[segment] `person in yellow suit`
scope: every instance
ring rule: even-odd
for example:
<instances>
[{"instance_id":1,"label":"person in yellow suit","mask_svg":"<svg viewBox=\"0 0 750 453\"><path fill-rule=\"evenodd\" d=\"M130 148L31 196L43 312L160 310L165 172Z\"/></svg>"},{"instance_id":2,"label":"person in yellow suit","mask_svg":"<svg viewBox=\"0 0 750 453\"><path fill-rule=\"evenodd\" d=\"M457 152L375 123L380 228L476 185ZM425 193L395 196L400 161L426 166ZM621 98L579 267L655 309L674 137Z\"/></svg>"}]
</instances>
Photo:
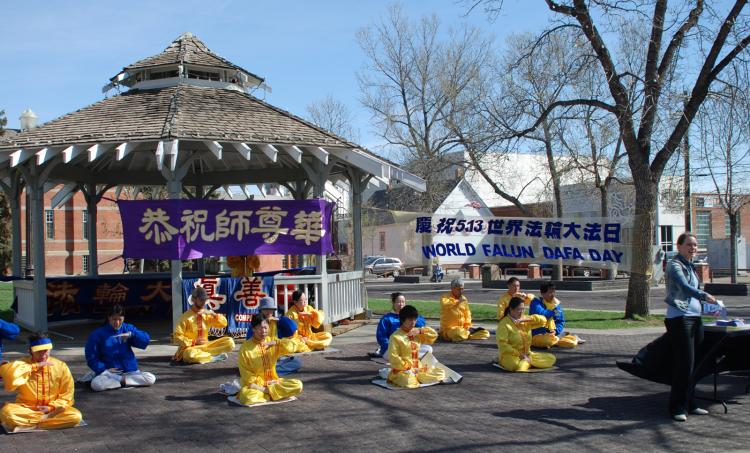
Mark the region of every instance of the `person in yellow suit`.
<instances>
[{"instance_id":1,"label":"person in yellow suit","mask_svg":"<svg viewBox=\"0 0 750 453\"><path fill-rule=\"evenodd\" d=\"M445 371L441 368L424 366L421 362L419 356L419 352L421 344L432 344L437 338L437 332L429 327L416 328L416 323L419 316L417 309L410 305L405 305L399 312L400 327L390 336L387 354L391 369L387 379L389 383L400 387L411 388L417 388L421 384L427 384L442 381L445 377Z\"/></svg>"},{"instance_id":2,"label":"person in yellow suit","mask_svg":"<svg viewBox=\"0 0 750 453\"><path fill-rule=\"evenodd\" d=\"M458 342L468 340L481 340L489 338L490 334L486 329L480 327L475 329L472 325L472 317L468 300L463 294L464 288L464 283L462 279L458 278L451 281L451 293L445 294L441 297L440 302L441 315L440 318L440 337L447 341Z\"/></svg>"},{"instance_id":3,"label":"person in yellow suit","mask_svg":"<svg viewBox=\"0 0 750 453\"><path fill-rule=\"evenodd\" d=\"M8 433L23 429L61 429L74 427L80 424L82 417L80 411L73 407L74 401L74 382L68 366L63 362L50 356L53 345L51 339L44 334L34 334L29 339L30 357L23 360L8 362L0 366L0 376L3 380L6 391L17 391L15 403L7 402L0 412L0 422Z\"/></svg>"},{"instance_id":4,"label":"person in yellow suit","mask_svg":"<svg viewBox=\"0 0 750 453\"><path fill-rule=\"evenodd\" d=\"M547 319L547 323L539 328L533 331L532 345L539 348L545 348L549 349L553 346L557 346L565 348L573 348L583 341L577 336L564 331L566 321L564 313L559 301L555 296L556 291L553 283L545 283L540 286L541 296L534 299L531 303L529 310L529 314L542 315Z\"/></svg>"},{"instance_id":5,"label":"person in yellow suit","mask_svg":"<svg viewBox=\"0 0 750 453\"><path fill-rule=\"evenodd\" d=\"M297 344L296 352L306 352L322 350L329 346L332 340L332 335L327 332L313 332L312 329L320 327L324 319L324 312L321 310L317 310L307 304L307 295L299 291L295 291L292 295L293 306L284 315L296 322L298 330L294 338Z\"/></svg>"},{"instance_id":6,"label":"person in yellow suit","mask_svg":"<svg viewBox=\"0 0 750 453\"><path fill-rule=\"evenodd\" d=\"M302 392L303 386L301 380L279 378L276 371L276 363L279 357L293 353L295 349L294 341L289 338L283 338L272 340L269 336L269 323L259 314L252 317L251 324L253 335L251 339L243 343L238 354L238 363L241 379L241 387L237 397L241 404L249 405L279 400L298 395Z\"/></svg>"},{"instance_id":7,"label":"person in yellow suit","mask_svg":"<svg viewBox=\"0 0 750 453\"><path fill-rule=\"evenodd\" d=\"M227 256L227 264L232 270L231 277L252 277L255 271L260 268L260 258L256 255L251 255L247 256Z\"/></svg>"},{"instance_id":8,"label":"person in yellow suit","mask_svg":"<svg viewBox=\"0 0 750 453\"><path fill-rule=\"evenodd\" d=\"M531 329L543 326L548 322L543 315L524 316L524 302L522 298L515 297L511 299L502 319L498 325L496 334L498 349L498 364L507 371L527 372L530 368L549 368L553 366L556 360L555 355L548 353L531 351Z\"/></svg>"},{"instance_id":9,"label":"person in yellow suit","mask_svg":"<svg viewBox=\"0 0 750 453\"><path fill-rule=\"evenodd\" d=\"M173 341L179 347L173 358L176 361L181 361L187 363L203 363L227 359L227 353L233 350L235 344L231 337L222 337L212 341L208 341L208 332L210 328L223 328L227 326L227 321L224 315L204 309L208 296L204 288L196 287L193 291L191 297L193 305L189 310L182 315L173 333Z\"/></svg>"},{"instance_id":10,"label":"person in yellow suit","mask_svg":"<svg viewBox=\"0 0 750 453\"><path fill-rule=\"evenodd\" d=\"M516 277L510 277L507 282L508 291L501 295L497 302L497 314L498 320L502 320L506 309L510 300L514 297L518 297L523 299L526 307L534 300L534 294L520 292L520 280Z\"/></svg>"}]
</instances>

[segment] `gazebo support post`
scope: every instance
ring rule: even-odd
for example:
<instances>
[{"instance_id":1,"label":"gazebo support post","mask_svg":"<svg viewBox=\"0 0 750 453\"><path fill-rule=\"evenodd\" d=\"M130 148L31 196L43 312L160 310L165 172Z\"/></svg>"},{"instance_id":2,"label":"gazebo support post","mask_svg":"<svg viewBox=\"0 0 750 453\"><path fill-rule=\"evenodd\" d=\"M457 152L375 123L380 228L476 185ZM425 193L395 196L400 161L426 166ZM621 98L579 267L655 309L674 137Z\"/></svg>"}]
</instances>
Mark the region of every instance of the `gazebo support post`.
<instances>
[{"instance_id":1,"label":"gazebo support post","mask_svg":"<svg viewBox=\"0 0 750 453\"><path fill-rule=\"evenodd\" d=\"M199 258L197 261L197 272L200 277L204 277L206 272L205 269L205 258ZM205 193L205 189L203 185L197 185L195 188L195 199L203 199L207 198Z\"/></svg>"},{"instance_id":2,"label":"gazebo support post","mask_svg":"<svg viewBox=\"0 0 750 453\"><path fill-rule=\"evenodd\" d=\"M313 198L323 198L325 191L325 184L332 168L335 162L332 158L327 165L319 161L314 161L310 164L304 161L301 164L308 177L313 184ZM331 312L328 303L327 255L317 255L316 275L321 275L321 282L319 294L317 296L316 304L318 309L322 309L330 316ZM325 325L326 331L330 331L332 326L329 321Z\"/></svg>"},{"instance_id":3,"label":"gazebo support post","mask_svg":"<svg viewBox=\"0 0 750 453\"><path fill-rule=\"evenodd\" d=\"M9 185L0 180L0 187L6 194L10 205L11 213L12 243L12 275L15 277L23 277L21 265L21 249L22 245L21 228L21 210L20 197L22 186L20 176L16 171L9 177Z\"/></svg>"},{"instance_id":4,"label":"gazebo support post","mask_svg":"<svg viewBox=\"0 0 750 453\"><path fill-rule=\"evenodd\" d=\"M172 314L173 328L176 327L182 314L183 310L182 272L182 260L170 260L171 285L172 295ZM174 200L179 199L182 192L182 182L178 180L176 181L168 181L167 187L169 198Z\"/></svg>"},{"instance_id":5,"label":"gazebo support post","mask_svg":"<svg viewBox=\"0 0 750 453\"><path fill-rule=\"evenodd\" d=\"M347 172L352 190L352 228L354 252L354 270L363 270L362 224L362 195L368 183L372 176L361 171L361 170L349 168Z\"/></svg>"},{"instance_id":6,"label":"gazebo support post","mask_svg":"<svg viewBox=\"0 0 750 453\"><path fill-rule=\"evenodd\" d=\"M98 264L97 229L97 207L101 194L97 194L97 186L93 183L87 183L83 192L86 203L86 207L88 214L88 222L87 226L89 259L89 266L88 275L92 277L98 276Z\"/></svg>"}]
</instances>

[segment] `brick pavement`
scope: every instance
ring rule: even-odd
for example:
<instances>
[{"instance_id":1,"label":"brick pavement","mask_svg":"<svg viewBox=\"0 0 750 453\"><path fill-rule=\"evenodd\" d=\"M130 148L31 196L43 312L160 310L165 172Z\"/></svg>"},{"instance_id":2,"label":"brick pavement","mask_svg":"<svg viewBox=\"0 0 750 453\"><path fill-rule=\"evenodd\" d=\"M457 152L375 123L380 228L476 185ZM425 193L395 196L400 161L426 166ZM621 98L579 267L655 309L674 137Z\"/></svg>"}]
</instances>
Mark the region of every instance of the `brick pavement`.
<instances>
[{"instance_id":1,"label":"brick pavement","mask_svg":"<svg viewBox=\"0 0 750 453\"><path fill-rule=\"evenodd\" d=\"M687 423L676 424L666 415L667 387L636 378L616 368L614 360L629 359L639 348L658 335L587 335L588 342L576 350L556 350L558 369L534 374L510 374L489 366L497 354L493 336L489 341L458 344L436 343L435 356L464 375L462 384L408 391L389 391L368 383L379 366L364 356L375 344L352 338L359 329L335 338L334 346L342 350L337 354L306 356L300 377L305 389L297 402L251 409L230 406L216 391L218 385L236 376L236 352L226 362L200 366L169 366L165 356L151 353L141 359L141 368L157 373L158 381L152 388L116 390L97 395L85 388L76 388L76 404L90 426L63 431L1 436L1 451L166 451L231 450L266 451L342 451L346 450L401 451L493 450L499 448L566 451L571 449L600 451L669 450L704 451L709 449L722 451L747 449L750 444L747 421L750 414L750 400L742 393L746 379L722 377L721 391L736 395L746 405L733 405L725 416L715 404L709 417L690 417ZM75 375L85 372L85 364L81 356L66 357ZM0 399L7 400L11 395L0 392Z\"/></svg>"}]
</instances>

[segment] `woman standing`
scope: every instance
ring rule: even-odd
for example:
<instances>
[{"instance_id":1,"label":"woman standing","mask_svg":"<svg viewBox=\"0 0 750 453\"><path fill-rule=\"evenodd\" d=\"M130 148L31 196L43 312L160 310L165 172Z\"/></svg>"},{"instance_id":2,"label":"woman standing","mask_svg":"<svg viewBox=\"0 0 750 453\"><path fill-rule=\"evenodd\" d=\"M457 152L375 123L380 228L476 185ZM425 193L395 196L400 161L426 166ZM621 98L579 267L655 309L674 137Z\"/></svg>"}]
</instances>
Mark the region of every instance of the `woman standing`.
<instances>
[{"instance_id":1,"label":"woman standing","mask_svg":"<svg viewBox=\"0 0 750 453\"><path fill-rule=\"evenodd\" d=\"M715 302L715 297L699 289L699 283L692 261L697 251L698 243L694 233L687 232L680 235L677 240L678 255L669 261L666 270L666 296L665 301L668 305L665 322L667 333L673 352L673 373L669 402L669 413L675 421L686 422L688 413L696 415L707 415L708 411L697 406L693 398L695 383L693 376L695 361L695 354L703 340L704 332L701 318L702 302Z\"/></svg>"}]
</instances>

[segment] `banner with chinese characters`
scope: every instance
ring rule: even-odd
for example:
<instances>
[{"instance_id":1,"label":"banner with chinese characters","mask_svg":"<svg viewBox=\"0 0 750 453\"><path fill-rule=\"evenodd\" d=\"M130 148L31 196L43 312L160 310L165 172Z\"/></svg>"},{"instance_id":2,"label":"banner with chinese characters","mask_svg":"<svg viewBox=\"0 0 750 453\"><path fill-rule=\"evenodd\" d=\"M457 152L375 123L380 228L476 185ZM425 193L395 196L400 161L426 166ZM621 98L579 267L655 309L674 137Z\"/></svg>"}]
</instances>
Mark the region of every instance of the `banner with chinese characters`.
<instances>
[{"instance_id":1,"label":"banner with chinese characters","mask_svg":"<svg viewBox=\"0 0 750 453\"><path fill-rule=\"evenodd\" d=\"M442 264L485 263L522 263L555 264L561 262L567 265L604 268L616 266L619 270L626 271L630 270L630 240L633 218L512 218L490 217L453 217L436 215L415 218L411 225L419 245L420 259L427 258Z\"/></svg>"},{"instance_id":2,"label":"banner with chinese characters","mask_svg":"<svg viewBox=\"0 0 750 453\"><path fill-rule=\"evenodd\" d=\"M172 298L171 289L171 281L167 278L151 278L118 276L114 278L77 278L47 278L47 296L48 322L80 319L104 319L107 311L111 305L120 304L124 306L127 319L170 319Z\"/></svg>"},{"instance_id":3,"label":"banner with chinese characters","mask_svg":"<svg viewBox=\"0 0 750 453\"><path fill-rule=\"evenodd\" d=\"M325 200L270 200L264 201L242 200L148 200L118 201L123 227L124 244L123 255L127 258L191 259L211 256L227 256L256 254L313 255L323 255L333 251L331 236L331 216L334 204Z\"/></svg>"},{"instance_id":4,"label":"banner with chinese characters","mask_svg":"<svg viewBox=\"0 0 750 453\"><path fill-rule=\"evenodd\" d=\"M183 279L183 311L187 311L192 305L191 294L194 288L200 286L204 288L208 296L206 308L222 314L227 318L228 324L226 328L219 329L211 328L208 335L217 336L227 335L237 338L245 338L250 325L252 315L258 313L258 309L260 298L273 293L273 276L269 277L241 277L237 278L217 277Z\"/></svg>"}]
</instances>

